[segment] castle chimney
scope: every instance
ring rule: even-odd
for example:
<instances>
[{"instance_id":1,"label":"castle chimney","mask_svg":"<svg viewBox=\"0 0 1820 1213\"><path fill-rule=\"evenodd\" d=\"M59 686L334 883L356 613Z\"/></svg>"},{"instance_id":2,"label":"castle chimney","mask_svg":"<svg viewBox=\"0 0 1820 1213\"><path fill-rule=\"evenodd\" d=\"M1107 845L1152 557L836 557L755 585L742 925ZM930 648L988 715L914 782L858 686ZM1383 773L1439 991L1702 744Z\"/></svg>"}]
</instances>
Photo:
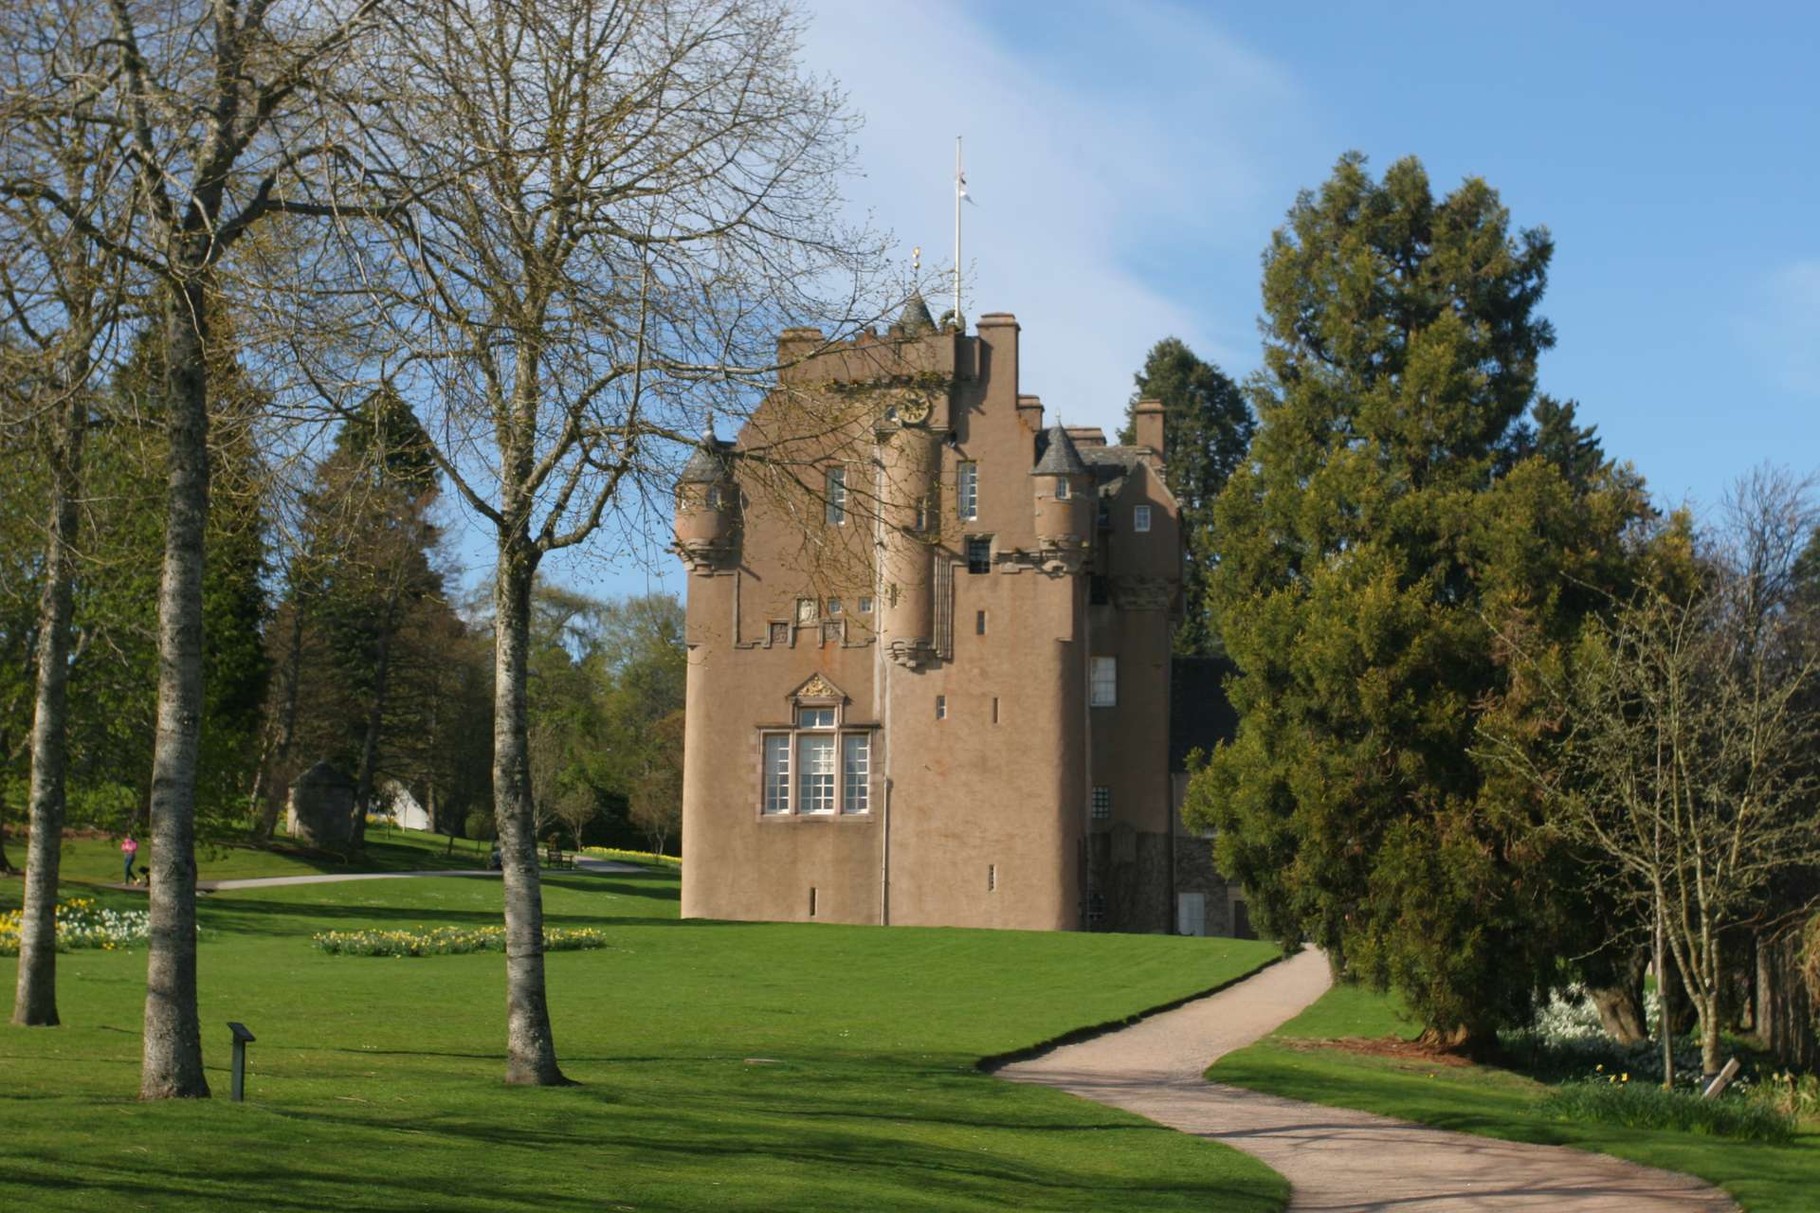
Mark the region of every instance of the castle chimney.
<instances>
[{"instance_id":1,"label":"castle chimney","mask_svg":"<svg viewBox=\"0 0 1820 1213\"><path fill-rule=\"evenodd\" d=\"M1155 451L1159 459L1166 460L1164 429L1164 406L1160 401L1151 399L1137 401L1133 416L1134 443L1140 447L1148 447Z\"/></svg>"}]
</instances>

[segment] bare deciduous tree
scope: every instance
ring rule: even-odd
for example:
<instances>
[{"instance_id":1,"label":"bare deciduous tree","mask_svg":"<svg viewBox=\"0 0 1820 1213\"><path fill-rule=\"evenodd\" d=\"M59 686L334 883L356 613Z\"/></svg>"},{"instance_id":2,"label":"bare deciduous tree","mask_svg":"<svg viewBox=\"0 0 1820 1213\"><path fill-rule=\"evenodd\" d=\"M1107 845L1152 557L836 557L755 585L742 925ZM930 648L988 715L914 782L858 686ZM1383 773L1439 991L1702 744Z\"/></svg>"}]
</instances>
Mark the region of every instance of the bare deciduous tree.
<instances>
[{"instance_id":1,"label":"bare deciduous tree","mask_svg":"<svg viewBox=\"0 0 1820 1213\"><path fill-rule=\"evenodd\" d=\"M508 1082L561 1084L545 989L526 687L532 585L542 559L614 525L621 543L656 529L679 456L716 414L739 413L761 390L776 362L775 331L793 317L853 322L877 263L877 243L838 226L838 186L849 159L849 120L839 93L798 73L796 20L786 4L769 1L424 0L387 7L389 41L368 63L389 95L365 158L381 208L410 199L390 225L348 229L368 300L358 335L339 344L346 363L316 372L331 398L384 379L419 410L456 497L493 532L495 669L494 796L504 870L508 984Z\"/></svg>"},{"instance_id":2,"label":"bare deciduous tree","mask_svg":"<svg viewBox=\"0 0 1820 1213\"><path fill-rule=\"evenodd\" d=\"M1745 480L1733 496L1720 542L1702 558L1671 554L1660 574L1608 620L1592 624L1554 690L1565 727L1548 760L1519 760L1548 795L1564 837L1588 848L1613 891L1655 922L1657 974L1671 956L1699 1016L1703 1068L1719 1070L1723 988L1738 958L1726 956L1727 941L1739 927L1763 927L1790 911L1771 896L1779 878L1820 864L1820 833L1814 829L1814 750L1820 730L1803 700L1820 672L1820 658L1790 606L1793 561L1816 521L1804 483L1761 472Z\"/></svg>"},{"instance_id":3,"label":"bare deciduous tree","mask_svg":"<svg viewBox=\"0 0 1820 1213\"><path fill-rule=\"evenodd\" d=\"M203 701L201 617L204 531L209 507L209 354L212 348L211 302L224 298L222 272L227 257L252 229L276 214L332 214L326 183L338 146L324 122L335 109L315 104L327 71L368 17L371 0L340 4L307 0L121 0L38 0L6 7L0 38L11 54L33 60L38 76L6 80L47 118L118 137L86 141L108 153L92 170L107 192L93 201L71 196L43 166L8 164L0 177L0 200L58 218L108 261L147 279L158 291L166 370L162 407L169 452L167 520L159 606L158 705L152 790L151 922L141 1097L207 1096L197 1012L194 884L195 792Z\"/></svg>"}]
</instances>

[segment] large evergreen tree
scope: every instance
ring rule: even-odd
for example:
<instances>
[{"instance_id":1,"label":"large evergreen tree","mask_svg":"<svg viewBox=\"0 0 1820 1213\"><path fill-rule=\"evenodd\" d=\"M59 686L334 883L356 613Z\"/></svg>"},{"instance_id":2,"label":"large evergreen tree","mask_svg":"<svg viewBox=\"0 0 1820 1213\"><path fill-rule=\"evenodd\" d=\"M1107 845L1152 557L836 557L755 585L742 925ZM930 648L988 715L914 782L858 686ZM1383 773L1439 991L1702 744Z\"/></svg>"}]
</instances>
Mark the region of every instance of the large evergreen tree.
<instances>
[{"instance_id":1,"label":"large evergreen tree","mask_svg":"<svg viewBox=\"0 0 1820 1213\"><path fill-rule=\"evenodd\" d=\"M1156 399L1164 405L1165 481L1178 500L1187 551L1183 580L1183 619L1174 636L1177 653L1208 655L1221 651L1217 627L1209 615L1207 580L1218 551L1212 524L1213 504L1230 476L1245 457L1256 422L1238 386L1214 365L1202 360L1180 338L1166 337L1151 349L1141 370L1134 375L1136 387L1119 440L1127 445L1135 441L1134 409L1139 400Z\"/></svg>"},{"instance_id":2,"label":"large evergreen tree","mask_svg":"<svg viewBox=\"0 0 1820 1213\"><path fill-rule=\"evenodd\" d=\"M1218 559L1209 588L1225 644L1241 671L1230 686L1241 728L1194 779L1189 817L1218 829L1218 866L1248 885L1259 921L1283 940L1318 942L1343 972L1400 988L1433 1029L1459 1042L1477 1039L1524 1011L1534 988L1551 973L1574 916L1532 792L1487 767L1475 753L1475 729L1488 713L1520 719L1535 709L1511 682L1498 637L1519 633L1556 644L1624 573L1618 536L1645 508L1637 478L1599 458L1577 485L1573 455L1591 435L1552 409L1529 425L1538 354L1553 342L1550 325L1536 313L1553 245L1544 230L1514 232L1495 191L1474 178L1437 203L1420 163L1404 159L1374 182L1359 155L1346 156L1319 192L1301 194L1264 257L1265 365L1250 387L1260 423L1248 462L1233 475L1214 510Z\"/></svg>"}]
</instances>

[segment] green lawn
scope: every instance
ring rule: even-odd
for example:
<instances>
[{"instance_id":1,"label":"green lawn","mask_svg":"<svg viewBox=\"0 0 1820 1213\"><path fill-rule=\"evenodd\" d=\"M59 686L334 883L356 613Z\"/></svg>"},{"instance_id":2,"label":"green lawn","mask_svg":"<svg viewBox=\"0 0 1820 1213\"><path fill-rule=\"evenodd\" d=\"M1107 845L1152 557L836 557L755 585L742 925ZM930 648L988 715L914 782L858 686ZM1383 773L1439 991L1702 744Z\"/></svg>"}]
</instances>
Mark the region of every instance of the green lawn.
<instances>
[{"instance_id":1,"label":"green lawn","mask_svg":"<svg viewBox=\"0 0 1820 1213\"><path fill-rule=\"evenodd\" d=\"M62 1029L0 1031L0 1207L22 1208L499 1209L1278 1209L1287 1195L1281 1178L1246 1156L1044 1088L1005 1083L977 1072L975 1061L1226 982L1270 959L1273 949L1254 943L1157 937L678 922L674 872L615 877L556 873L544 885L551 924L603 928L611 947L549 957L551 1005L564 1068L583 1085L550 1091L502 1085L503 962L496 954L389 960L323 956L308 943L315 930L497 922L500 890L494 879L434 878L248 890L210 895L202 904L202 1014L214 1101L145 1105L135 1102L144 955L86 952L60 956ZM248 1104L227 1102L227 1019L253 1029ZM0 959L0 983L10 990L16 961Z\"/></svg>"},{"instance_id":2,"label":"green lawn","mask_svg":"<svg viewBox=\"0 0 1820 1213\"><path fill-rule=\"evenodd\" d=\"M447 836L370 825L365 854L356 861L296 847L281 836L271 848L218 844L201 846L197 855L198 876L201 881L338 872L428 870L484 867L489 844L457 839L451 852ZM60 875L65 884L117 884L123 870L118 838L66 838L61 847ZM28 838L11 832L5 842L12 863L23 866L27 857ZM153 853L148 839L140 838L139 864L142 869ZM17 904L17 888L0 892L0 903Z\"/></svg>"},{"instance_id":3,"label":"green lawn","mask_svg":"<svg viewBox=\"0 0 1820 1213\"><path fill-rule=\"evenodd\" d=\"M1368 1110L1441 1127L1519 1141L1575 1146L1699 1176L1726 1188L1747 1210L1804 1213L1815 1208L1820 1186L1820 1134L1804 1133L1788 1146L1772 1146L1683 1133L1551 1120L1534 1110L1547 1088L1517 1073L1489 1066L1445 1065L1415 1057L1389 1057L1327 1047L1323 1042L1346 1038L1414 1037L1416 1029L1388 998L1354 987L1337 987L1265 1041L1220 1059L1208 1073L1217 1081L1317 1103Z\"/></svg>"}]
</instances>

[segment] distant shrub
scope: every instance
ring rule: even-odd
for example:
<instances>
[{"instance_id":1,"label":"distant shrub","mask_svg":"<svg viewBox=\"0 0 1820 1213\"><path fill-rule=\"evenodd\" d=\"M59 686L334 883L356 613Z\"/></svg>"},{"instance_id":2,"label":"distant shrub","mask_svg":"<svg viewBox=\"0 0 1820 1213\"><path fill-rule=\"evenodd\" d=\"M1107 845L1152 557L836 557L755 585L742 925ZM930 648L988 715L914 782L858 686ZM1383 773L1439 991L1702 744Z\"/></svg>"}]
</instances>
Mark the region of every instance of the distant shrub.
<instances>
[{"instance_id":1,"label":"distant shrub","mask_svg":"<svg viewBox=\"0 0 1820 1213\"><path fill-rule=\"evenodd\" d=\"M469 840L492 841L497 836L497 826L494 813L487 809L476 808L467 814L464 823L464 834Z\"/></svg>"},{"instance_id":2,"label":"distant shrub","mask_svg":"<svg viewBox=\"0 0 1820 1213\"><path fill-rule=\"evenodd\" d=\"M313 935L312 941L318 949L333 955L388 957L415 957L505 950L504 928L495 926L476 928L437 927L410 931L332 931ZM544 951L587 950L606 946L606 937L598 930L545 928Z\"/></svg>"},{"instance_id":3,"label":"distant shrub","mask_svg":"<svg viewBox=\"0 0 1820 1213\"><path fill-rule=\"evenodd\" d=\"M1560 1086L1540 1101L1538 1112L1557 1119L1616 1125L1625 1127L1670 1130L1776 1144L1787 1144L1796 1129L1795 1118L1761 1099L1747 1096L1729 1096L1706 1101L1695 1094L1664 1090L1647 1082L1628 1082L1628 1075L1601 1075L1591 1079L1571 1081Z\"/></svg>"}]
</instances>

